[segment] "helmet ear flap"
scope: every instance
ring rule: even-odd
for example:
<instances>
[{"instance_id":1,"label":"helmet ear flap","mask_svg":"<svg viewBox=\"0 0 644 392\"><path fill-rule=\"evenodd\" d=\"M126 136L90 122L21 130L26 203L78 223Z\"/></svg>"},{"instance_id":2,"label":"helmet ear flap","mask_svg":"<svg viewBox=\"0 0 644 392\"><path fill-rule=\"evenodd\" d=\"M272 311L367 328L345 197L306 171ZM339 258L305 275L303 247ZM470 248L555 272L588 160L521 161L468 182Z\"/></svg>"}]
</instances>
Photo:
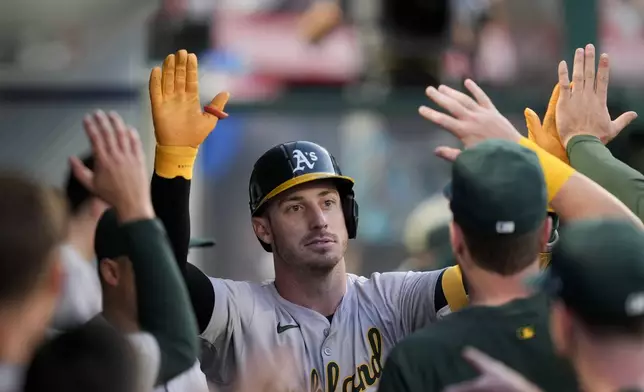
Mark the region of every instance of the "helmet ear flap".
<instances>
[{"instance_id":1,"label":"helmet ear flap","mask_svg":"<svg viewBox=\"0 0 644 392\"><path fill-rule=\"evenodd\" d=\"M342 203L343 212L347 229L348 237L350 239L356 238L359 219L359 208L353 191L349 191L343 198Z\"/></svg>"}]
</instances>

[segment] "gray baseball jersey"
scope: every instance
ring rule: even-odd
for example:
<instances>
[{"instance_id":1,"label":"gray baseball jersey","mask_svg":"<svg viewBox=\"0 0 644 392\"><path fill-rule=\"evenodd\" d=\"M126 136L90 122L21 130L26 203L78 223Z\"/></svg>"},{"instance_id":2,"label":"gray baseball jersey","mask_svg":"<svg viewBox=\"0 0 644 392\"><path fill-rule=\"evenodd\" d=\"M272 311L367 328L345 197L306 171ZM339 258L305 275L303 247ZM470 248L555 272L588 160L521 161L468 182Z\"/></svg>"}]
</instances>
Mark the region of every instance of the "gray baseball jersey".
<instances>
[{"instance_id":1,"label":"gray baseball jersey","mask_svg":"<svg viewBox=\"0 0 644 392\"><path fill-rule=\"evenodd\" d=\"M280 296L272 282L260 284L210 278L215 294L215 304L211 322L201 336L207 343L202 362L202 368L208 379L224 390L231 385L237 371L244 375L244 364L250 360L249 355L260 356L268 361L277 348L288 348L293 354L299 367L296 374L301 375L297 386L299 390L324 391L376 391L387 355L396 343L409 334L437 320L437 312L434 303L434 292L441 270L428 272L403 272L375 273L369 278L348 274L347 291L333 317L331 322L323 315L287 301Z\"/></svg>"}]
</instances>

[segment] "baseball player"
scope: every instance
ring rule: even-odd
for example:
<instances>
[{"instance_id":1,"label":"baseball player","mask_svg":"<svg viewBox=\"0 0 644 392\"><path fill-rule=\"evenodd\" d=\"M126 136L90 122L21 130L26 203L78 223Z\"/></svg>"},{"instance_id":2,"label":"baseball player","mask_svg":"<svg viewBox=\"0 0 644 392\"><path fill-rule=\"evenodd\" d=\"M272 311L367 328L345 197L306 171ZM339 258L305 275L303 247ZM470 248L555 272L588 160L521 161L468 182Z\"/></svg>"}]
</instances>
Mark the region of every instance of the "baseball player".
<instances>
[{"instance_id":1,"label":"baseball player","mask_svg":"<svg viewBox=\"0 0 644 392\"><path fill-rule=\"evenodd\" d=\"M438 319L441 308L448 309L443 287L446 270L423 272L397 272L377 274L367 278L346 273L344 258L348 240L357 236L358 205L353 192L354 179L343 175L333 156L324 148L311 142L301 141L280 144L270 149L256 162L249 184L251 223L262 247L273 254L276 280L265 284L232 281L208 277L186 261L189 226L188 196L193 164L199 146L222 115L228 94L220 94L202 111L198 97L196 56L180 51L165 60L163 67L154 69L151 74L150 91L157 146L152 191L155 210L164 222L188 286L206 350L202 356L202 368L208 379L224 390L234 385L238 374L242 376L250 354L270 361L276 348L288 348L296 358L298 378L294 379L291 388L318 391L376 390L386 355L402 337Z\"/></svg>"}]
</instances>

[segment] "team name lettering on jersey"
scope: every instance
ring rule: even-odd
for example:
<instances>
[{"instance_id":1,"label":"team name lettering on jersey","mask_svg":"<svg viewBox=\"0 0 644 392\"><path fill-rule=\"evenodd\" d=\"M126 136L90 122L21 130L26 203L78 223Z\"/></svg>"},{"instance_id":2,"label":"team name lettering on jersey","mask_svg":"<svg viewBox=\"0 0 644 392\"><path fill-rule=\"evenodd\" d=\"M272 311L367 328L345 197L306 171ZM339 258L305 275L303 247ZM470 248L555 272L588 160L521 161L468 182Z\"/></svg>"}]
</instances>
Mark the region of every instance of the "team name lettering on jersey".
<instances>
[{"instance_id":1,"label":"team name lettering on jersey","mask_svg":"<svg viewBox=\"0 0 644 392\"><path fill-rule=\"evenodd\" d=\"M367 331L366 336L370 350L370 357L368 362L358 365L354 374L345 378L342 382L339 390L341 370L338 364L331 360L326 367L326 390L322 386L317 368L312 370L310 379L311 383L311 392L357 392L366 390L367 388L376 384L381 377L383 365L382 360L383 349L382 336L379 330L373 326Z\"/></svg>"}]
</instances>

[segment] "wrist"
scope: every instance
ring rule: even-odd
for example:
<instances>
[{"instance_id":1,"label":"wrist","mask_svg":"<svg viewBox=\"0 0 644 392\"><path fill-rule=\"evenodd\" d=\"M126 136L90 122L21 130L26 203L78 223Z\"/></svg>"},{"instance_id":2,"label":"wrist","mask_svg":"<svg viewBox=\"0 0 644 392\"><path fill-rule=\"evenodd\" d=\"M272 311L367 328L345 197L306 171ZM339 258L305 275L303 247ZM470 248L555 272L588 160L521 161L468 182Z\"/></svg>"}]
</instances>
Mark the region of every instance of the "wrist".
<instances>
[{"instance_id":1,"label":"wrist","mask_svg":"<svg viewBox=\"0 0 644 392\"><path fill-rule=\"evenodd\" d=\"M575 170L563 162L540 147L535 143L526 138L521 138L519 144L535 152L539 160L543 172L548 194L548 202L551 202L552 200L567 181L575 172Z\"/></svg>"},{"instance_id":2,"label":"wrist","mask_svg":"<svg viewBox=\"0 0 644 392\"><path fill-rule=\"evenodd\" d=\"M128 201L115 206L115 208L119 222L122 224L135 221L153 219L155 218L155 213L151 201L141 201L143 202Z\"/></svg>"},{"instance_id":3,"label":"wrist","mask_svg":"<svg viewBox=\"0 0 644 392\"><path fill-rule=\"evenodd\" d=\"M194 164L198 152L198 148L187 146L167 146L157 145L155 156L155 173L161 177L169 179L177 177L182 177L188 180L192 179Z\"/></svg>"}]
</instances>

